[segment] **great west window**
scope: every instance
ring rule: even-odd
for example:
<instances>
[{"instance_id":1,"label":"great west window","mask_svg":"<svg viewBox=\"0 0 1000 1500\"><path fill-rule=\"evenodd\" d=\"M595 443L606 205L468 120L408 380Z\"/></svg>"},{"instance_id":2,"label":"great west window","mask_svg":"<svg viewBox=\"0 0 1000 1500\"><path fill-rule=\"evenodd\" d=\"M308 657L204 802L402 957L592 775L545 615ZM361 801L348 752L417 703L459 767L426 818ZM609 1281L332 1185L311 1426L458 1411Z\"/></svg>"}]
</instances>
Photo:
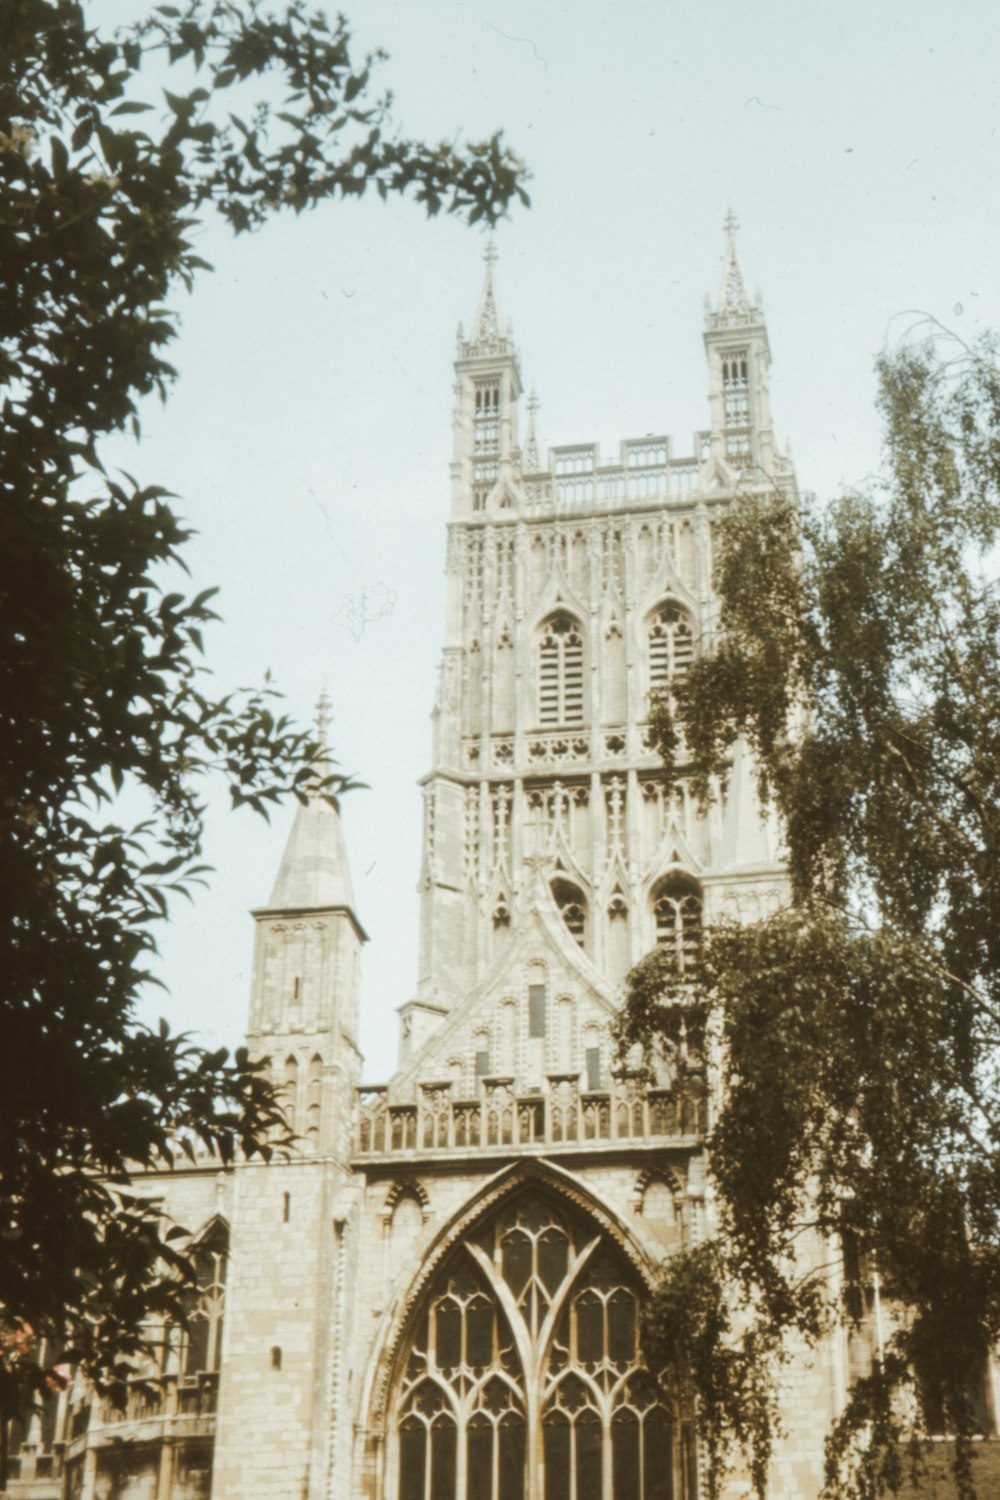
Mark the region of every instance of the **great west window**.
<instances>
[{"instance_id":1,"label":"great west window","mask_svg":"<svg viewBox=\"0 0 1000 1500\"><path fill-rule=\"evenodd\" d=\"M592 1221L541 1194L530 1191L505 1206L455 1248L438 1273L413 1330L394 1401L394 1476L388 1493L396 1500L695 1500L697 1482L693 1433L667 1402L645 1368L638 1341L641 1288L625 1256Z\"/></svg>"}]
</instances>

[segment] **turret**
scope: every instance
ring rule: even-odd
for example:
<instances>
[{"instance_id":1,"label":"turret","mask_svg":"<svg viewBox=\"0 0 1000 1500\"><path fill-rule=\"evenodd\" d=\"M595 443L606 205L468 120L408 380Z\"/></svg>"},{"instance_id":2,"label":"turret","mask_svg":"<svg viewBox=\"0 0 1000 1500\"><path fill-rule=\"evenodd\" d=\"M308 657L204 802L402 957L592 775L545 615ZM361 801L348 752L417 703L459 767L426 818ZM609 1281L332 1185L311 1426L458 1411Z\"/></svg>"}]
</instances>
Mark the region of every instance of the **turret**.
<instances>
[{"instance_id":1,"label":"turret","mask_svg":"<svg viewBox=\"0 0 1000 1500\"><path fill-rule=\"evenodd\" d=\"M724 459L731 469L757 483L775 471L775 444L770 407L769 384L770 348L759 291L751 303L738 261L735 238L738 222L730 209L724 224L727 239L724 264L717 308L706 298L704 339L709 361L710 428L713 457Z\"/></svg>"},{"instance_id":2,"label":"turret","mask_svg":"<svg viewBox=\"0 0 1000 1500\"><path fill-rule=\"evenodd\" d=\"M485 254L486 266L483 288L470 336L466 341L461 326L458 331L452 477L453 498L452 515L458 517L485 510L499 482L510 479L518 456L518 402L521 392L519 364L510 326L502 322L496 297L493 274L497 251L491 241Z\"/></svg>"},{"instance_id":3,"label":"turret","mask_svg":"<svg viewBox=\"0 0 1000 1500\"><path fill-rule=\"evenodd\" d=\"M343 1269L345 1234L352 1201L353 1114L360 1068L356 1039L360 947L366 936L357 921L338 808L316 788L297 810L268 906L255 912L256 934L249 1045L255 1056L270 1058L273 1079L281 1086L286 1117L298 1140L266 1163L258 1157L238 1163L232 1197L232 1253L226 1290L225 1366L216 1420L213 1493L248 1500L318 1500L322 1494L341 1494L349 1433L348 1403L338 1399L343 1365L341 1347L349 1338L352 1309L334 1300ZM325 748L330 706L324 693L317 708L316 738ZM328 1485L321 1482L324 1462L329 1465Z\"/></svg>"},{"instance_id":4,"label":"turret","mask_svg":"<svg viewBox=\"0 0 1000 1500\"><path fill-rule=\"evenodd\" d=\"M268 906L252 912L257 926L248 1041L254 1054L270 1056L274 1078L285 1086L288 1113L306 1151L340 1154L347 1151L346 1130L350 1095L358 1076L357 1034L360 948L366 936L357 918L339 811L335 803L315 789L297 809ZM317 738L325 746L330 707L324 693L317 708Z\"/></svg>"}]
</instances>

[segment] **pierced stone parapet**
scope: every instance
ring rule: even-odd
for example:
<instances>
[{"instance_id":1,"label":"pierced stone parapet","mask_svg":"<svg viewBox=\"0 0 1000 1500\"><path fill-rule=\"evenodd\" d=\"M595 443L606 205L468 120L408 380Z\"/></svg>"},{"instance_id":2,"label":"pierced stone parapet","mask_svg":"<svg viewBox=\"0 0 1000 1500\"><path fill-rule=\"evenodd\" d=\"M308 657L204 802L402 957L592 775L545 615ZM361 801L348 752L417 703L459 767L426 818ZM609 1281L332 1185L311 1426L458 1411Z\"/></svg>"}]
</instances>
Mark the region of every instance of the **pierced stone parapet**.
<instances>
[{"instance_id":1,"label":"pierced stone parapet","mask_svg":"<svg viewBox=\"0 0 1000 1500\"><path fill-rule=\"evenodd\" d=\"M450 1082L421 1085L417 1104L390 1104L384 1090L360 1091L357 1155L362 1158L406 1156L420 1150L421 1155L455 1154L492 1148L579 1148L588 1144L698 1142L706 1129L705 1087L697 1080L690 1080L683 1089L647 1087L634 1078L616 1079L608 1089L581 1091L577 1074L550 1075L546 1092L518 1093L511 1077L483 1079L481 1094L475 1098L452 1097Z\"/></svg>"},{"instance_id":2,"label":"pierced stone parapet","mask_svg":"<svg viewBox=\"0 0 1000 1500\"><path fill-rule=\"evenodd\" d=\"M556 764L569 761L586 761L590 754L590 744L588 735L569 736L560 734L535 735L527 742L527 760L533 764Z\"/></svg>"}]
</instances>

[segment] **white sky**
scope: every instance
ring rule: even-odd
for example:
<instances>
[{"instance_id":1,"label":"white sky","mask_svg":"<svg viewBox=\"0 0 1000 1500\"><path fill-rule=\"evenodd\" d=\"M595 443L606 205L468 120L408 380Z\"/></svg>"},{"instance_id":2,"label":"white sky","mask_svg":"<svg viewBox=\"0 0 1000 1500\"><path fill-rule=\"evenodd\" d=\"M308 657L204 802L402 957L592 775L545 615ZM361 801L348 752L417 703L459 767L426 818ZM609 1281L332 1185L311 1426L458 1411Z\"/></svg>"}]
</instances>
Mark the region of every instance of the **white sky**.
<instances>
[{"instance_id":1,"label":"white sky","mask_svg":"<svg viewBox=\"0 0 1000 1500\"><path fill-rule=\"evenodd\" d=\"M367 0L353 15L359 47L383 45L392 56L381 72L406 133L479 138L501 125L533 171L531 211L519 210L498 232L500 311L513 319L526 387L537 386L543 444L599 440L607 453L624 437L670 431L682 452L707 414L701 302L718 291L728 203L740 217L739 252L749 287L761 286L773 350L772 403L780 435L791 438L801 487L828 496L863 479L879 462L872 359L913 308L931 312L965 337L1000 323L998 151L999 10L993 0L852 0L834 5L729 0L533 0ZM217 267L183 303L183 333L173 352L181 377L168 407L148 409L143 446L124 463L144 481L169 486L199 534L187 553L197 587L220 583L223 623L208 639L220 690L273 673L294 712L309 717L324 678L334 703L333 743L341 765L372 786L347 798L344 816L360 918L371 935L364 966L362 1042L368 1079L386 1077L395 1062L396 1007L412 993L416 972L420 801L415 782L430 766L430 715L441 632L455 326L473 317L482 280L482 237L453 222L425 222L415 205L371 202L323 207L235 242L212 226L199 248ZM266 903L292 813L229 815L223 800L211 819L207 854L217 873L194 907L179 906L161 941L167 996L153 991L149 1010L216 1043L237 1044L245 1021L253 941L248 909ZM121 18L138 12L131 0L103 0L102 11ZM370 621L353 631L348 616L364 595Z\"/></svg>"}]
</instances>

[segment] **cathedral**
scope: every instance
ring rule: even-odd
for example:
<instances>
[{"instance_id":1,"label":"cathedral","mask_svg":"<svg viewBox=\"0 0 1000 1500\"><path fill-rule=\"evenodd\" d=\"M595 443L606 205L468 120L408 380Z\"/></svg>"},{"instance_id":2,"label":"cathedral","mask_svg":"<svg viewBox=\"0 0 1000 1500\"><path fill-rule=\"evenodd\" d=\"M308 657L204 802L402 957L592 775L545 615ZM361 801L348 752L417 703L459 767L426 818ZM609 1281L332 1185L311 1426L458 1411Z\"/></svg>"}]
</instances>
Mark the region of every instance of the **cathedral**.
<instances>
[{"instance_id":1,"label":"cathedral","mask_svg":"<svg viewBox=\"0 0 1000 1500\"><path fill-rule=\"evenodd\" d=\"M739 487L795 494L794 470L774 436L769 395L770 344L760 301L747 294L729 221L721 291L705 308L707 420L688 445L659 434L624 440L613 455L588 442L542 449L533 399L523 403L520 358L499 306L491 251L469 336L459 329L446 557L447 607L429 774L424 778L419 973L415 994L400 1007L399 1068L386 1085L362 1084L356 1028L364 914L356 909L338 811L318 798L297 809L270 898L258 911L248 1034L252 1052L268 1059L299 1141L291 1157L223 1169L210 1157L137 1184L193 1235L202 1291L188 1326L165 1341L162 1365L120 1413L78 1384L16 1433L11 1496L68 1500L696 1500L706 1487L691 1413L673 1408L645 1371L639 1312L663 1258L709 1233L713 1210L702 1150L713 1101L692 1085L683 1096L620 1063L608 1034L627 970L657 944L690 956L704 922L724 913L748 921L779 907L787 891L774 832L756 806L751 769L737 754L724 794L704 815L684 788L666 789L647 726L650 693L667 690L713 637L712 552L717 520ZM773 1494L813 1500L821 1484L821 1438L844 1397L851 1351L834 1339L788 1373Z\"/></svg>"}]
</instances>

